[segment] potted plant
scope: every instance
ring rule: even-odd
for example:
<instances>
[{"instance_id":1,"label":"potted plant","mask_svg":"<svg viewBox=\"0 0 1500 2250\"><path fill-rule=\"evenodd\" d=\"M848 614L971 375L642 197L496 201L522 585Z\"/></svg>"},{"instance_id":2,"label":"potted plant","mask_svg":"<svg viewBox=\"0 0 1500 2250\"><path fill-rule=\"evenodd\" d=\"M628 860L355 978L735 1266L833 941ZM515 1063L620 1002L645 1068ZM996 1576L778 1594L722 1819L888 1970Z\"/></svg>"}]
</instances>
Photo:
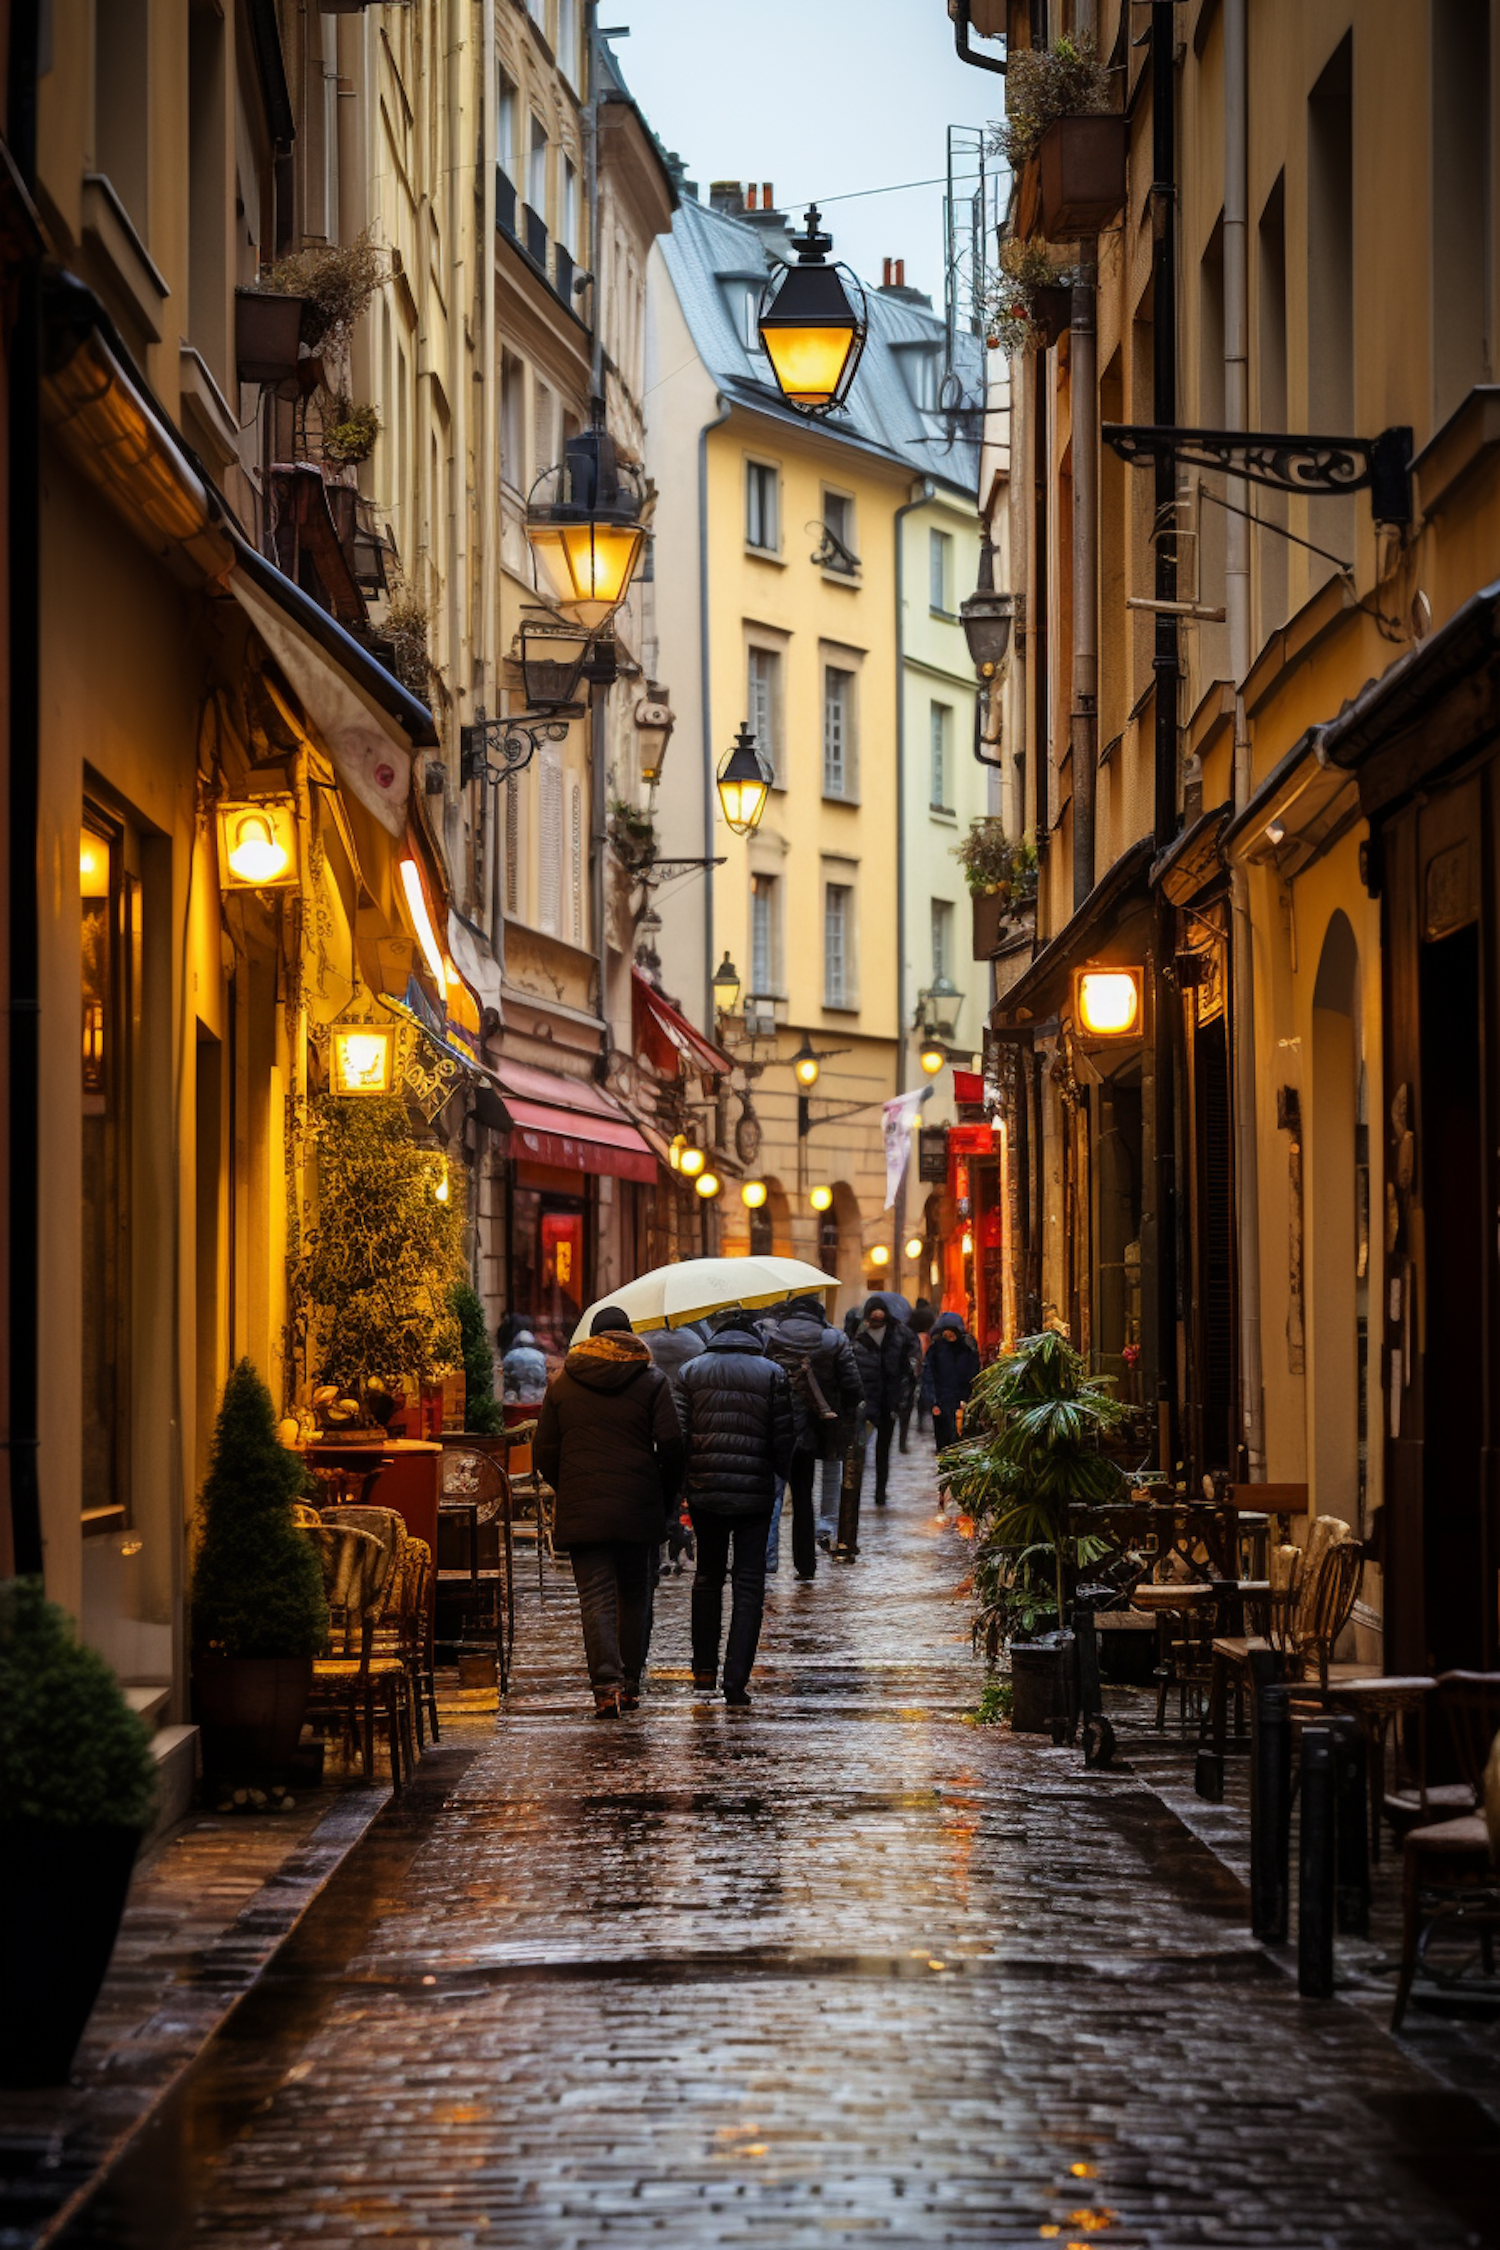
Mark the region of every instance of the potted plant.
<instances>
[{"instance_id":1,"label":"potted plant","mask_svg":"<svg viewBox=\"0 0 1500 2250\"><path fill-rule=\"evenodd\" d=\"M993 1660L1008 1641L1016 1690L1012 1723L1016 1731L1046 1731L1054 1712L1066 1709L1066 1642L1043 1646L1017 1638L1047 1621L1042 1604L1045 1583L1058 1627L1067 1617L1068 1575L1102 1551L1096 1543L1069 1532L1069 1509L1075 1505L1106 1505L1125 1497L1126 1475L1100 1446L1126 1412L1104 1379L1090 1377L1084 1360L1059 1333L1049 1330L1021 1339L976 1379L964 1441L943 1455L942 1481L975 1526L975 1639Z\"/></svg>"},{"instance_id":2,"label":"potted plant","mask_svg":"<svg viewBox=\"0 0 1500 2250\"><path fill-rule=\"evenodd\" d=\"M459 1330L465 1388L465 1435L499 1436L506 1428L502 1402L494 1396L494 1359L481 1299L467 1279L455 1285L450 1300Z\"/></svg>"},{"instance_id":3,"label":"potted plant","mask_svg":"<svg viewBox=\"0 0 1500 2250\"><path fill-rule=\"evenodd\" d=\"M235 325L236 369L241 382L278 386L297 378L306 301L298 294L258 286L235 289Z\"/></svg>"},{"instance_id":4,"label":"potted plant","mask_svg":"<svg viewBox=\"0 0 1500 2250\"><path fill-rule=\"evenodd\" d=\"M1011 57L1007 81L1007 119L995 137L1018 177L1017 232L1024 237L1038 233L1053 241L1097 234L1119 211L1125 196L1126 120L1111 109L1109 72L1098 57L1092 37L1063 37L1049 48L1019 51Z\"/></svg>"},{"instance_id":5,"label":"potted plant","mask_svg":"<svg viewBox=\"0 0 1500 2250\"><path fill-rule=\"evenodd\" d=\"M323 447L326 458L341 466L357 465L367 460L373 451L381 427L378 412L373 405L354 405L345 397L339 397L323 427Z\"/></svg>"},{"instance_id":6,"label":"potted plant","mask_svg":"<svg viewBox=\"0 0 1500 2250\"><path fill-rule=\"evenodd\" d=\"M250 1361L243 1358L229 1375L216 1425L208 1475L200 1501L200 1538L191 1581L192 1678L206 1771L227 1777L274 1775L292 1763L313 1678L313 1660L327 1643L328 1617L317 1550L293 1522L292 1502L312 1492L312 1480L299 1458L280 1443L270 1394Z\"/></svg>"},{"instance_id":7,"label":"potted plant","mask_svg":"<svg viewBox=\"0 0 1500 2250\"><path fill-rule=\"evenodd\" d=\"M961 864L973 903L973 953L975 960L991 959L999 944L1005 919L1035 904L1038 864L1034 845L1025 838L1010 841L999 818L989 817L972 821L967 835L952 849Z\"/></svg>"},{"instance_id":8,"label":"potted plant","mask_svg":"<svg viewBox=\"0 0 1500 2250\"><path fill-rule=\"evenodd\" d=\"M1073 287L1065 268L1057 264L1042 245L1019 235L1006 235L1000 245L997 276L992 284L986 310L987 335L993 344L1012 356L1032 347L1046 348L1056 343L1070 323Z\"/></svg>"},{"instance_id":9,"label":"potted plant","mask_svg":"<svg viewBox=\"0 0 1500 2250\"><path fill-rule=\"evenodd\" d=\"M365 230L347 245L315 245L290 254L261 269L256 285L257 291L299 300L303 307L300 328L301 340L313 355L346 354L356 324L390 274L383 255Z\"/></svg>"},{"instance_id":10,"label":"potted plant","mask_svg":"<svg viewBox=\"0 0 1500 2250\"><path fill-rule=\"evenodd\" d=\"M150 1823L157 1776L147 1733L102 1657L78 1641L66 1612L47 1599L39 1579L19 1579L0 1585L0 2013L0 2083L12 2088L64 2083L110 1961L140 1840Z\"/></svg>"}]
</instances>

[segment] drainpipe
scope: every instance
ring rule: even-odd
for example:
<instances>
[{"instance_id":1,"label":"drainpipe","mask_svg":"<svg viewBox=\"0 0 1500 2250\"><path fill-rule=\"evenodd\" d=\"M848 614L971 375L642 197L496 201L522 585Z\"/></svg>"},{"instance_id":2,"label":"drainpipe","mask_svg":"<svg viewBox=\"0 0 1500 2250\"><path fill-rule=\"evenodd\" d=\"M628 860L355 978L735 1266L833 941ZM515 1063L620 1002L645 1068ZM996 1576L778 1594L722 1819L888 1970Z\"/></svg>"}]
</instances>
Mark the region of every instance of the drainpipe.
<instances>
[{"instance_id":1,"label":"drainpipe","mask_svg":"<svg viewBox=\"0 0 1500 2250\"><path fill-rule=\"evenodd\" d=\"M896 852L897 858L896 917L898 1024L895 1093L905 1091L907 1026L906 1001L906 749L904 653L904 518L932 501L936 487L930 478L924 478L918 495L895 510L896 738L897 781L896 798Z\"/></svg>"},{"instance_id":2,"label":"drainpipe","mask_svg":"<svg viewBox=\"0 0 1500 2250\"><path fill-rule=\"evenodd\" d=\"M1084 274L1072 287L1070 390L1073 480L1073 623L1071 749L1073 776L1073 908L1076 913L1086 901L1095 881L1095 810L1097 765L1098 598L1098 423L1096 309L1096 270L1092 257Z\"/></svg>"},{"instance_id":3,"label":"drainpipe","mask_svg":"<svg viewBox=\"0 0 1500 2250\"><path fill-rule=\"evenodd\" d=\"M1245 865L1237 857L1230 866L1232 1012L1240 1327L1241 1428L1249 1482L1260 1481L1266 1474L1260 1312L1260 1269L1253 940ZM1231 431L1248 428L1248 199L1247 110L1248 66L1246 0L1224 0L1225 160L1223 242L1225 301L1225 422ZM1246 806L1254 783L1243 690L1251 659L1249 524L1244 514L1229 513L1227 523L1226 606L1234 700L1233 802L1237 814ZM1227 496L1233 509L1245 510L1248 496L1244 478L1230 479Z\"/></svg>"},{"instance_id":4,"label":"drainpipe","mask_svg":"<svg viewBox=\"0 0 1500 2250\"><path fill-rule=\"evenodd\" d=\"M1176 1030L1181 1008L1170 966L1175 946L1175 910L1162 898L1156 920L1156 964L1153 1045L1155 1172L1155 1336L1160 1467L1170 1475L1182 1442L1176 1426L1178 1314L1185 1297L1185 1251L1179 1220L1176 1169ZM1175 96L1175 13L1173 0L1152 0L1150 28L1153 124L1151 214L1153 269L1153 421L1161 427L1176 423ZM1179 669L1177 620L1165 607L1156 615L1154 650L1154 836L1158 852L1170 845L1176 835ZM1155 467L1155 599L1163 604L1175 603L1177 590L1175 527L1176 473L1171 455L1162 453Z\"/></svg>"},{"instance_id":5,"label":"drainpipe","mask_svg":"<svg viewBox=\"0 0 1500 2250\"><path fill-rule=\"evenodd\" d=\"M8 1421L4 1444L8 1457L12 1561L18 1574L41 1574L44 1561L39 1469L38 1387L40 946L39 939L40 602L40 350L39 265L34 255L20 265L9 344L8 639L9 696L8 793L8 1219ZM11 15L6 131L11 154L27 190L35 189L39 0L17 0Z\"/></svg>"},{"instance_id":6,"label":"drainpipe","mask_svg":"<svg viewBox=\"0 0 1500 2250\"><path fill-rule=\"evenodd\" d=\"M611 1042L608 1007L608 942L606 926L606 872L607 864L605 771L607 744L606 707L610 689L591 688L589 718L590 758L591 908L594 928L601 1035L600 1078L607 1073ZM603 412L605 396L604 351L601 326L600 243L600 164L599 160L601 52L597 0L586 0L586 45L588 80L585 147L590 269L591 393Z\"/></svg>"},{"instance_id":7,"label":"drainpipe","mask_svg":"<svg viewBox=\"0 0 1500 2250\"><path fill-rule=\"evenodd\" d=\"M703 783L703 856L710 860L714 853L715 759L714 755L711 692L711 624L709 606L709 574L707 453L710 434L729 419L732 403L716 391L717 414L700 428L698 444L698 514L701 748ZM704 1025L711 1028L714 1022L713 978L715 969L714 870L711 865L704 868Z\"/></svg>"},{"instance_id":8,"label":"drainpipe","mask_svg":"<svg viewBox=\"0 0 1500 2250\"><path fill-rule=\"evenodd\" d=\"M497 134L496 91L498 83L495 0L482 0L482 176L480 261L482 324L480 359L483 405L480 433L481 549L480 623L481 697L487 710L494 709L495 656L498 615L499 473L497 438L500 409L499 358L496 333L496 284L495 271ZM499 843L501 794L497 789L491 806L486 789L480 788L485 805L484 897L491 926L491 950L504 975L504 922Z\"/></svg>"}]
</instances>

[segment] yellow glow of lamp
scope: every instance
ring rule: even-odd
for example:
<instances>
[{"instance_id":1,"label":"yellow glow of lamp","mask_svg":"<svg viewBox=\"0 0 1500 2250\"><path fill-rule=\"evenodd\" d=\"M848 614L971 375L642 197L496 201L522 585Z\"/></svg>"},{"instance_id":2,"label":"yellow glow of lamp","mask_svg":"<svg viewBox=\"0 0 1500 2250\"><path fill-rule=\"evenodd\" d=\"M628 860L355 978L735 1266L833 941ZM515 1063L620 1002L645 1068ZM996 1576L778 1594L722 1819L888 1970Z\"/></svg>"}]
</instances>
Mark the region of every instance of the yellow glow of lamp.
<instances>
[{"instance_id":1,"label":"yellow glow of lamp","mask_svg":"<svg viewBox=\"0 0 1500 2250\"><path fill-rule=\"evenodd\" d=\"M440 997L446 998L448 980L444 954L440 945L429 913L419 865L414 858L408 857L400 861L400 872L403 891L410 918L425 960Z\"/></svg>"},{"instance_id":2,"label":"yellow glow of lamp","mask_svg":"<svg viewBox=\"0 0 1500 2250\"><path fill-rule=\"evenodd\" d=\"M832 1188L826 1185L819 1185L810 1190L809 1201L812 1210L822 1213L830 1209L834 1200Z\"/></svg>"},{"instance_id":3,"label":"yellow glow of lamp","mask_svg":"<svg viewBox=\"0 0 1500 2250\"><path fill-rule=\"evenodd\" d=\"M110 873L110 853L108 844L103 837L85 831L81 838L80 849L80 895L85 898L103 898L108 896Z\"/></svg>"},{"instance_id":4,"label":"yellow glow of lamp","mask_svg":"<svg viewBox=\"0 0 1500 2250\"><path fill-rule=\"evenodd\" d=\"M812 1047L809 1034L804 1033L803 1041L792 1058L792 1066L799 1086L809 1092L817 1083L820 1071L820 1059Z\"/></svg>"},{"instance_id":5,"label":"yellow glow of lamp","mask_svg":"<svg viewBox=\"0 0 1500 2250\"><path fill-rule=\"evenodd\" d=\"M967 1257L972 1255L974 1246L972 1233L967 1231L963 1234L961 1247L963 1256Z\"/></svg>"},{"instance_id":6,"label":"yellow glow of lamp","mask_svg":"<svg viewBox=\"0 0 1500 2250\"><path fill-rule=\"evenodd\" d=\"M908 1238L905 1244L905 1253L909 1261L915 1263L920 1260L925 1246L923 1238L914 1235Z\"/></svg>"},{"instance_id":7,"label":"yellow glow of lamp","mask_svg":"<svg viewBox=\"0 0 1500 2250\"><path fill-rule=\"evenodd\" d=\"M680 1171L682 1155L687 1145L686 1136L680 1132L673 1137L669 1147L669 1161L673 1171Z\"/></svg>"},{"instance_id":8,"label":"yellow glow of lamp","mask_svg":"<svg viewBox=\"0 0 1500 2250\"><path fill-rule=\"evenodd\" d=\"M685 1177L696 1180L704 1171L707 1159L704 1151L695 1145L687 1144L681 1150L678 1162L678 1168Z\"/></svg>"},{"instance_id":9,"label":"yellow glow of lamp","mask_svg":"<svg viewBox=\"0 0 1500 2250\"><path fill-rule=\"evenodd\" d=\"M1085 968L1074 972L1074 1015L1079 1028L1090 1037L1127 1038L1138 1035L1141 1027L1142 972L1136 968Z\"/></svg>"},{"instance_id":10,"label":"yellow glow of lamp","mask_svg":"<svg viewBox=\"0 0 1500 2250\"><path fill-rule=\"evenodd\" d=\"M770 787L771 775L760 755L754 734L742 722L733 745L719 765L716 784L724 819L733 834L748 836L756 830L762 816Z\"/></svg>"},{"instance_id":11,"label":"yellow glow of lamp","mask_svg":"<svg viewBox=\"0 0 1500 2250\"><path fill-rule=\"evenodd\" d=\"M827 263L833 239L821 230L819 211L808 208L804 233L792 239L799 256L796 266L784 267L761 301L757 324L760 340L785 401L808 417L821 417L842 404L853 381L867 334L867 304L857 279L844 267Z\"/></svg>"},{"instance_id":12,"label":"yellow glow of lamp","mask_svg":"<svg viewBox=\"0 0 1500 2250\"><path fill-rule=\"evenodd\" d=\"M721 1182L718 1176L710 1170L705 1170L695 1179L695 1189L699 1197L708 1201L718 1196L721 1190Z\"/></svg>"},{"instance_id":13,"label":"yellow glow of lamp","mask_svg":"<svg viewBox=\"0 0 1500 2250\"><path fill-rule=\"evenodd\" d=\"M605 624L627 594L648 535L641 520L645 493L639 471L621 464L615 443L604 426L602 402L596 400L591 425L566 442L563 460L539 477L527 504L526 533L542 581L563 614L592 632Z\"/></svg>"},{"instance_id":14,"label":"yellow glow of lamp","mask_svg":"<svg viewBox=\"0 0 1500 2250\"><path fill-rule=\"evenodd\" d=\"M758 1180L746 1180L741 1184L740 1194L743 1205L750 1210L757 1210L763 1207L767 1200L768 1190L765 1182Z\"/></svg>"},{"instance_id":15,"label":"yellow glow of lamp","mask_svg":"<svg viewBox=\"0 0 1500 2250\"><path fill-rule=\"evenodd\" d=\"M253 799L221 802L217 809L220 843L220 886L226 890L263 890L295 887L298 881L295 800L289 795L270 795Z\"/></svg>"},{"instance_id":16,"label":"yellow glow of lamp","mask_svg":"<svg viewBox=\"0 0 1500 2250\"><path fill-rule=\"evenodd\" d=\"M933 1077L943 1069L946 1059L944 1049L934 1041L924 1040L920 1052L920 1062L924 1073Z\"/></svg>"},{"instance_id":17,"label":"yellow glow of lamp","mask_svg":"<svg viewBox=\"0 0 1500 2250\"><path fill-rule=\"evenodd\" d=\"M395 1058L395 1026L349 1022L334 1025L331 1035L331 1091L337 1096L378 1095L389 1093L393 1086Z\"/></svg>"},{"instance_id":18,"label":"yellow glow of lamp","mask_svg":"<svg viewBox=\"0 0 1500 2250\"><path fill-rule=\"evenodd\" d=\"M441 1204L447 1204L450 1199L450 1179L446 1164L441 1167L438 1180L434 1190L435 1200Z\"/></svg>"},{"instance_id":19,"label":"yellow glow of lamp","mask_svg":"<svg viewBox=\"0 0 1500 2250\"><path fill-rule=\"evenodd\" d=\"M873 1245L868 1254L869 1263L874 1267L883 1268L890 1263L890 1251L887 1245L881 1244Z\"/></svg>"}]
</instances>

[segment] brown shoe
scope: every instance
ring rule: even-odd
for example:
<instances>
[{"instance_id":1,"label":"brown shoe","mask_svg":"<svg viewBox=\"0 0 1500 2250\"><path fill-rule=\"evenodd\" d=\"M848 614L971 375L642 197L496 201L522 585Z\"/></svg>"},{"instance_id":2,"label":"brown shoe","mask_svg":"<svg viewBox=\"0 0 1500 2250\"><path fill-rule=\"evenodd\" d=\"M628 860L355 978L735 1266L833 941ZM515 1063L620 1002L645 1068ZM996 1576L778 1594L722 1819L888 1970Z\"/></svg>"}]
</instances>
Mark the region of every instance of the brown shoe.
<instances>
[{"instance_id":1,"label":"brown shoe","mask_svg":"<svg viewBox=\"0 0 1500 2250\"><path fill-rule=\"evenodd\" d=\"M596 1690L594 1695L595 1707L593 1716L597 1719L620 1718L624 1707L622 1691L618 1686Z\"/></svg>"}]
</instances>

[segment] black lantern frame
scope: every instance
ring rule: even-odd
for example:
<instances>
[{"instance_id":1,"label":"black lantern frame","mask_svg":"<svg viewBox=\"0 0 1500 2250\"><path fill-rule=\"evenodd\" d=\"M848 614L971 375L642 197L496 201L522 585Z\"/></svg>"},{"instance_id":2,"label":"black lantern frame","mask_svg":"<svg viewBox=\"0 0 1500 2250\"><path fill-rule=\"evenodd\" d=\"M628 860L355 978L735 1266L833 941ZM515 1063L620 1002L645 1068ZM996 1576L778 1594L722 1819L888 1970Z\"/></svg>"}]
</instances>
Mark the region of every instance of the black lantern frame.
<instances>
[{"instance_id":1,"label":"black lantern frame","mask_svg":"<svg viewBox=\"0 0 1500 2250\"><path fill-rule=\"evenodd\" d=\"M809 419L820 419L843 408L859 365L868 335L868 299L859 278L847 264L827 260L833 244L831 235L821 231L821 215L815 205L807 207L804 233L790 237L799 257L795 266L778 261L763 291L757 313L757 329L782 399L793 411ZM835 383L816 399L802 399L786 390L765 332L819 329L849 334L851 341Z\"/></svg>"}]
</instances>

